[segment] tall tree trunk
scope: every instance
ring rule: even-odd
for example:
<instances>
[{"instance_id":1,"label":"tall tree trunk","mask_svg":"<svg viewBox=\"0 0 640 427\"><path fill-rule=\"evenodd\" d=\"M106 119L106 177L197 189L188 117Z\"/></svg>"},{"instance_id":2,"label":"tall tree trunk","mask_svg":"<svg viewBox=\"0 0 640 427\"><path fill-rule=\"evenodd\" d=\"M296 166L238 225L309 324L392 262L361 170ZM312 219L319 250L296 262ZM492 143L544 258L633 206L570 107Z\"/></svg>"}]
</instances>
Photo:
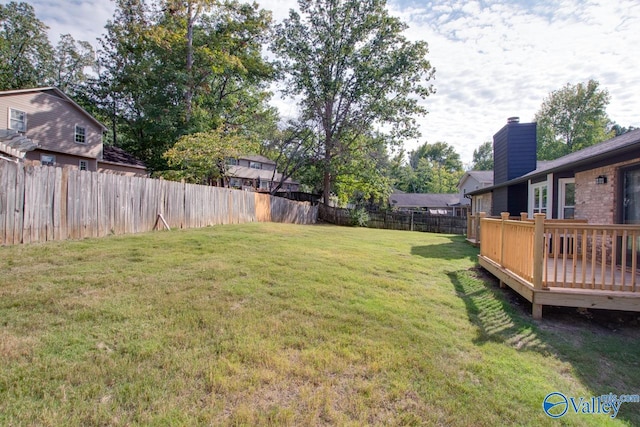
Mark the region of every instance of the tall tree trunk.
<instances>
[{"instance_id":1,"label":"tall tree trunk","mask_svg":"<svg viewBox=\"0 0 640 427\"><path fill-rule=\"evenodd\" d=\"M329 202L331 186L331 178L332 180L331 171L331 151L330 142L325 142L325 149L323 177L323 203L328 206Z\"/></svg>"},{"instance_id":2,"label":"tall tree trunk","mask_svg":"<svg viewBox=\"0 0 640 427\"><path fill-rule=\"evenodd\" d=\"M115 97L113 97L112 102L112 108L113 108L111 117L112 119L112 125L113 139L112 144L113 146L117 146L117 107Z\"/></svg>"},{"instance_id":3,"label":"tall tree trunk","mask_svg":"<svg viewBox=\"0 0 640 427\"><path fill-rule=\"evenodd\" d=\"M185 95L185 121L189 123L192 113L192 103L194 91L193 85L194 80L192 75L193 61L193 27L196 16L192 14L192 3L190 0L187 5L187 55L186 59L187 83L187 87Z\"/></svg>"}]
</instances>

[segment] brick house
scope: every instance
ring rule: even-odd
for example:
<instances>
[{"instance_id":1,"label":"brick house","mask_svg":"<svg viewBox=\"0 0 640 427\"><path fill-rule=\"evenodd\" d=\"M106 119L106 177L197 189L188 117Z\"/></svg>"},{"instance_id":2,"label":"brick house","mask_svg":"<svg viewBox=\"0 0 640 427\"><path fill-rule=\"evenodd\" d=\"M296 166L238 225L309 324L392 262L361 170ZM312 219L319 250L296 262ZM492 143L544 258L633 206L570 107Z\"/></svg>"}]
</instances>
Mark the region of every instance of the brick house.
<instances>
[{"instance_id":1,"label":"brick house","mask_svg":"<svg viewBox=\"0 0 640 427\"><path fill-rule=\"evenodd\" d=\"M494 137L495 180L492 186L469 192L473 203L480 197L491 196L491 209L487 214L497 216L502 212L510 212L513 216L525 211L530 216L536 213L545 213L548 219L580 219L595 224L640 224L640 130L631 131L622 135L551 161L537 163L535 158L536 148L535 123L520 124L517 120L509 123Z\"/></svg>"},{"instance_id":2,"label":"brick house","mask_svg":"<svg viewBox=\"0 0 640 427\"><path fill-rule=\"evenodd\" d=\"M39 162L44 165L67 167L90 171L105 171L137 175L146 175L146 167L139 161L133 162L126 156L110 156L110 151L104 159L103 133L107 130L106 127L56 87L37 88L5 91L0 91L0 154L13 159Z\"/></svg>"}]
</instances>

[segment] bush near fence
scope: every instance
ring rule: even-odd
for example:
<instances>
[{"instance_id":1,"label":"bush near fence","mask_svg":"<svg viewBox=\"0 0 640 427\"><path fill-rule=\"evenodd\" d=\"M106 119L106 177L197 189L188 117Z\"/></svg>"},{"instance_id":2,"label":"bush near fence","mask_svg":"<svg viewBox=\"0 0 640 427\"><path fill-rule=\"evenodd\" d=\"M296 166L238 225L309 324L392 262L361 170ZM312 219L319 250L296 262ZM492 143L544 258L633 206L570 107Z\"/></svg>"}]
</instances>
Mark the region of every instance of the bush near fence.
<instances>
[{"instance_id":1,"label":"bush near fence","mask_svg":"<svg viewBox=\"0 0 640 427\"><path fill-rule=\"evenodd\" d=\"M154 179L75 170L46 166L34 166L0 160L0 245L72 239L144 232L156 229L160 214L171 228L194 228L220 224L255 222L285 222L303 224L311 224L317 222L317 208L307 203L302 203L258 193Z\"/></svg>"},{"instance_id":2,"label":"bush near fence","mask_svg":"<svg viewBox=\"0 0 640 427\"><path fill-rule=\"evenodd\" d=\"M465 235L467 228L467 219L464 217L459 217L435 215L431 215L427 212L419 212L369 212L369 220L366 227L373 228L414 231ZM353 225L349 210L327 206L323 204L319 204L318 219L326 222L337 225L349 226Z\"/></svg>"}]
</instances>

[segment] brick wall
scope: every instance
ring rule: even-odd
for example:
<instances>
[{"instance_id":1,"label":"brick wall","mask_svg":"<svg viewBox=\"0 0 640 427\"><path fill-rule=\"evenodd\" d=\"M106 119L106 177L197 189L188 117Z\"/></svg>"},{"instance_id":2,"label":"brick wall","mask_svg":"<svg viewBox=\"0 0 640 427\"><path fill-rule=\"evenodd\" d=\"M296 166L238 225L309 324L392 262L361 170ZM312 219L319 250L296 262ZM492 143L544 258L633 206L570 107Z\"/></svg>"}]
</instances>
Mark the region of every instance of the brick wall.
<instances>
[{"instance_id":1,"label":"brick wall","mask_svg":"<svg viewBox=\"0 0 640 427\"><path fill-rule=\"evenodd\" d=\"M576 191L576 196L575 217L579 219L587 219L589 223L598 224L613 224L615 219L616 176L617 164L604 167L598 168L583 172L576 173L575 177ZM596 178L601 175L607 176L607 184L596 184Z\"/></svg>"},{"instance_id":2,"label":"brick wall","mask_svg":"<svg viewBox=\"0 0 640 427\"><path fill-rule=\"evenodd\" d=\"M602 167L582 172L576 173L575 177L576 191L576 198L575 217L581 219L587 219L590 224L611 224L616 223L616 217L618 201L618 190L619 168L639 162L637 160L628 161ZM607 176L607 184L596 184L596 178L601 175Z\"/></svg>"}]
</instances>

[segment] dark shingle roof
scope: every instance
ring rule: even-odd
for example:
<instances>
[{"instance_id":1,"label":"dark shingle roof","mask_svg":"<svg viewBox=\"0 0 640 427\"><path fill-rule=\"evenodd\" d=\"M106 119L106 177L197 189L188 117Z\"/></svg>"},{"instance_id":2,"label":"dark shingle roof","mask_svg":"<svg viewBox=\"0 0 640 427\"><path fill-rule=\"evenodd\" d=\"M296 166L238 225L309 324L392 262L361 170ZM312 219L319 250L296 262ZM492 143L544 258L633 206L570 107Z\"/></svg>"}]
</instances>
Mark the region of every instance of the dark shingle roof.
<instances>
[{"instance_id":1,"label":"dark shingle roof","mask_svg":"<svg viewBox=\"0 0 640 427\"><path fill-rule=\"evenodd\" d=\"M276 163L266 157L259 155L243 155L238 157L240 159L263 163L264 164L268 164L275 165Z\"/></svg>"},{"instance_id":2,"label":"dark shingle roof","mask_svg":"<svg viewBox=\"0 0 640 427\"><path fill-rule=\"evenodd\" d=\"M113 146L103 145L103 157L102 161L107 162L122 164L139 167L146 168L146 165L141 161L137 159L130 154L120 148Z\"/></svg>"},{"instance_id":3,"label":"dark shingle roof","mask_svg":"<svg viewBox=\"0 0 640 427\"><path fill-rule=\"evenodd\" d=\"M395 207L417 207L430 208L445 207L453 205L459 202L459 194L440 194L418 193L393 193L389 198L391 205Z\"/></svg>"},{"instance_id":4,"label":"dark shingle roof","mask_svg":"<svg viewBox=\"0 0 640 427\"><path fill-rule=\"evenodd\" d=\"M575 168L577 166L587 163L591 163L623 152L629 149L637 148L640 143L640 128L626 133L603 142L569 154L554 160L539 162L538 168L522 177L527 179L534 175L545 174L550 172Z\"/></svg>"},{"instance_id":5,"label":"dark shingle roof","mask_svg":"<svg viewBox=\"0 0 640 427\"><path fill-rule=\"evenodd\" d=\"M574 170L578 168L592 164L596 162L627 153L631 151L640 149L640 129L636 129L598 144L583 149L569 154L554 160L546 161L538 161L538 167L534 170L522 176L500 184L471 192L468 194L478 194L490 191L494 189L515 184L546 175L552 173Z\"/></svg>"}]
</instances>

